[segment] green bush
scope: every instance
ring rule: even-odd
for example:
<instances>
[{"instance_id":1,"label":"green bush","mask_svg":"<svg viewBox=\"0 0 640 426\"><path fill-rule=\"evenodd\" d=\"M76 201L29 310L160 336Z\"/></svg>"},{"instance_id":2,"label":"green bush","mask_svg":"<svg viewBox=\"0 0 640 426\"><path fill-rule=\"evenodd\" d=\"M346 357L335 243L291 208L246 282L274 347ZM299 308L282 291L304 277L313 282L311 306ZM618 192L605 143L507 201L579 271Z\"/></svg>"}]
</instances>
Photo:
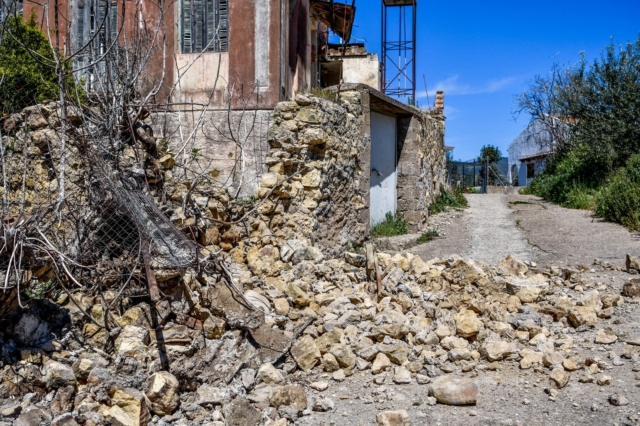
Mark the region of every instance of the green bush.
<instances>
[{"instance_id":1,"label":"green bush","mask_svg":"<svg viewBox=\"0 0 640 426\"><path fill-rule=\"evenodd\" d=\"M384 237L389 237L393 236L404 235L408 233L408 225L406 220L399 214L393 215L389 212L387 212L384 221L374 225L371 228L371 235L375 236Z\"/></svg>"},{"instance_id":2,"label":"green bush","mask_svg":"<svg viewBox=\"0 0 640 426\"><path fill-rule=\"evenodd\" d=\"M463 193L463 189L457 186L453 188L452 192L448 192L441 184L439 194L431 204L429 207L429 212L431 215L446 211L448 207L462 208L467 206L468 202Z\"/></svg>"},{"instance_id":3,"label":"green bush","mask_svg":"<svg viewBox=\"0 0 640 426\"><path fill-rule=\"evenodd\" d=\"M0 116L19 111L25 107L38 103L46 99L54 99L58 97L59 91L58 77L56 73L53 53L46 35L39 29L35 20L35 14L26 23L21 16L8 18L0 42L0 103ZM69 71L67 81L69 89L75 87Z\"/></svg>"},{"instance_id":4,"label":"green bush","mask_svg":"<svg viewBox=\"0 0 640 426\"><path fill-rule=\"evenodd\" d=\"M625 226L633 230L640 230L640 154L636 154L630 158L626 166L613 174L602 187L595 198L595 211L597 215L607 220L620 223Z\"/></svg>"},{"instance_id":5,"label":"green bush","mask_svg":"<svg viewBox=\"0 0 640 426\"><path fill-rule=\"evenodd\" d=\"M533 194L554 202L568 208L589 209L594 207L593 197L597 189L597 183L589 172L584 156L580 150L574 150L552 164L542 173L535 178L521 193L526 194Z\"/></svg>"}]
</instances>

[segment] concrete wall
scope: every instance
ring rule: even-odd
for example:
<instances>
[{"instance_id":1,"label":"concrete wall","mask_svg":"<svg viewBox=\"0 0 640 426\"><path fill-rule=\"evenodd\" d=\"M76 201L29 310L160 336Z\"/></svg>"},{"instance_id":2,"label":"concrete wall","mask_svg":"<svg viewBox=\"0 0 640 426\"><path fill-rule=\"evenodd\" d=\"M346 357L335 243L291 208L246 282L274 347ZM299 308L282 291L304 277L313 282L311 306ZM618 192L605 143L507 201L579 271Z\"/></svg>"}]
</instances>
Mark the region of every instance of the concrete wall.
<instances>
[{"instance_id":1,"label":"concrete wall","mask_svg":"<svg viewBox=\"0 0 640 426\"><path fill-rule=\"evenodd\" d=\"M508 147L508 177L509 183L513 184L515 176L511 176L514 164L518 171L518 184L521 186L526 186L526 164L518 159L522 158L548 152L553 149L554 143L553 135L548 131L543 123L538 120L534 120L520 133Z\"/></svg>"},{"instance_id":2,"label":"concrete wall","mask_svg":"<svg viewBox=\"0 0 640 426\"><path fill-rule=\"evenodd\" d=\"M212 181L229 189L230 193L242 197L252 196L258 185L260 177L266 170L264 165L268 148L267 137L272 118L272 110L242 111L231 111L221 110L195 111L171 111L152 115L154 137L165 140L170 153L175 157L177 167L171 173L184 173L189 179L199 174Z\"/></svg>"},{"instance_id":3,"label":"concrete wall","mask_svg":"<svg viewBox=\"0 0 640 426\"><path fill-rule=\"evenodd\" d=\"M344 83L360 83L365 84L377 90L381 90L380 83L380 63L377 55L372 54L367 56L351 57L345 56L342 60L342 75Z\"/></svg>"}]
</instances>

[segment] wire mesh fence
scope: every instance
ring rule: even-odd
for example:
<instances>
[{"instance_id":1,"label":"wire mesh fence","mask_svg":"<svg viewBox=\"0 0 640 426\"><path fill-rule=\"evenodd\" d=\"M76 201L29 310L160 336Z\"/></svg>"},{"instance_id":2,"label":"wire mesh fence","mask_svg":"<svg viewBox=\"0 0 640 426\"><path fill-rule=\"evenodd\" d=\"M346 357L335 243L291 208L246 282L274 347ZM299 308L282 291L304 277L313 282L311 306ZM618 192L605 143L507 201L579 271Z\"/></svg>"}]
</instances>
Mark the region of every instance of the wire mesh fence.
<instances>
[{"instance_id":1,"label":"wire mesh fence","mask_svg":"<svg viewBox=\"0 0 640 426\"><path fill-rule=\"evenodd\" d=\"M503 186L508 185L508 159L505 157L496 163L488 165L484 162L480 161L448 161L446 166L447 168L447 177L450 185L466 188L472 187L475 188L483 188L487 185L494 185Z\"/></svg>"}]
</instances>

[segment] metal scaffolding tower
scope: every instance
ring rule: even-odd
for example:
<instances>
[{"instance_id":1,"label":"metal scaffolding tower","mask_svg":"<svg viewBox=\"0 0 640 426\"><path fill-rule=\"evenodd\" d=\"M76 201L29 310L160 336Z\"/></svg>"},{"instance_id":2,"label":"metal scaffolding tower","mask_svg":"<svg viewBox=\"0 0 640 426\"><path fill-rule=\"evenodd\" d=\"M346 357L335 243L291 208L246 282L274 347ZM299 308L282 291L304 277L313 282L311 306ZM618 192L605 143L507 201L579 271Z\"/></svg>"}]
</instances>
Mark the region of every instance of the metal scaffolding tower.
<instances>
[{"instance_id":1,"label":"metal scaffolding tower","mask_svg":"<svg viewBox=\"0 0 640 426\"><path fill-rule=\"evenodd\" d=\"M416 22L417 0L382 0L382 91L390 96L398 98L410 104L415 104L416 80ZM397 23L395 18L397 15Z\"/></svg>"}]
</instances>

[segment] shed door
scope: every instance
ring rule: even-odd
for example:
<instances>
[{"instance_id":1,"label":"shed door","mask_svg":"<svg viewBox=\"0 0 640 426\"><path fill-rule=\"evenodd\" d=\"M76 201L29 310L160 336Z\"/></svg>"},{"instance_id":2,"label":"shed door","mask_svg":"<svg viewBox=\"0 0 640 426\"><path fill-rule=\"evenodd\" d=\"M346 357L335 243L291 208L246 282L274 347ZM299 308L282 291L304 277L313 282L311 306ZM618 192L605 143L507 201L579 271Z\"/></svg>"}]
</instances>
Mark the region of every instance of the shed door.
<instances>
[{"instance_id":1,"label":"shed door","mask_svg":"<svg viewBox=\"0 0 640 426\"><path fill-rule=\"evenodd\" d=\"M384 115L371 111L371 168L370 191L370 221L372 225L383 221L387 212L396 213L396 184L397 180L396 163L396 155L397 149L396 138L397 130L395 117Z\"/></svg>"}]
</instances>

